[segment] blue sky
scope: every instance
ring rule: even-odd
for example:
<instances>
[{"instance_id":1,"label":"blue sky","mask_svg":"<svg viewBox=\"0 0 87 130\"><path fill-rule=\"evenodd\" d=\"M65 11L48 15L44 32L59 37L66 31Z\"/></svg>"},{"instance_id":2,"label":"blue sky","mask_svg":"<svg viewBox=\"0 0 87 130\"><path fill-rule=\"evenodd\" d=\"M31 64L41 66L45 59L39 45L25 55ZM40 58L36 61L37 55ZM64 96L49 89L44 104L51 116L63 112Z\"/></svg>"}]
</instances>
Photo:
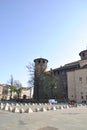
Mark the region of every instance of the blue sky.
<instances>
[{"instance_id":1,"label":"blue sky","mask_svg":"<svg viewBox=\"0 0 87 130\"><path fill-rule=\"evenodd\" d=\"M24 86L28 86L27 82L29 77L28 78L28 74L26 66L30 62L32 63L35 58L40 58L42 57L48 59L48 69L53 68L57 68L64 64L72 62L80 59L79 54L79 52L86 49L87 47L87 0L0 0L0 83L8 83L8 82L12 73L14 80L19 80L22 84Z\"/></svg>"}]
</instances>

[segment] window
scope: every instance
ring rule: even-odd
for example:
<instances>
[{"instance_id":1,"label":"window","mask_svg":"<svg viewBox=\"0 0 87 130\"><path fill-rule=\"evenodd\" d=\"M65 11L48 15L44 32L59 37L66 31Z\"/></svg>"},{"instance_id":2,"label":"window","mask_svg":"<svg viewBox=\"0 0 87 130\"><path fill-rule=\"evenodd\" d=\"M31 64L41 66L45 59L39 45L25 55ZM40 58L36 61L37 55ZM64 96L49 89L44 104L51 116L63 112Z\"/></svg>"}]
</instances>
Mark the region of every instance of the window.
<instances>
[{"instance_id":1,"label":"window","mask_svg":"<svg viewBox=\"0 0 87 130\"><path fill-rule=\"evenodd\" d=\"M82 77L79 77L79 81L82 81Z\"/></svg>"},{"instance_id":2,"label":"window","mask_svg":"<svg viewBox=\"0 0 87 130\"><path fill-rule=\"evenodd\" d=\"M58 74L59 76L59 72L58 70Z\"/></svg>"},{"instance_id":3,"label":"window","mask_svg":"<svg viewBox=\"0 0 87 130\"><path fill-rule=\"evenodd\" d=\"M81 99L83 99L83 96L81 96Z\"/></svg>"},{"instance_id":4,"label":"window","mask_svg":"<svg viewBox=\"0 0 87 130\"><path fill-rule=\"evenodd\" d=\"M81 84L82 82L82 77L79 77L79 80Z\"/></svg>"},{"instance_id":5,"label":"window","mask_svg":"<svg viewBox=\"0 0 87 130\"><path fill-rule=\"evenodd\" d=\"M85 53L82 53L83 57L85 56Z\"/></svg>"},{"instance_id":6,"label":"window","mask_svg":"<svg viewBox=\"0 0 87 130\"><path fill-rule=\"evenodd\" d=\"M86 96L86 101L87 99L87 94Z\"/></svg>"},{"instance_id":7,"label":"window","mask_svg":"<svg viewBox=\"0 0 87 130\"><path fill-rule=\"evenodd\" d=\"M38 60L38 63L40 63L40 60Z\"/></svg>"},{"instance_id":8,"label":"window","mask_svg":"<svg viewBox=\"0 0 87 130\"><path fill-rule=\"evenodd\" d=\"M86 84L87 82L87 76L86 78Z\"/></svg>"},{"instance_id":9,"label":"window","mask_svg":"<svg viewBox=\"0 0 87 130\"><path fill-rule=\"evenodd\" d=\"M42 62L45 63L45 61Z\"/></svg>"}]
</instances>

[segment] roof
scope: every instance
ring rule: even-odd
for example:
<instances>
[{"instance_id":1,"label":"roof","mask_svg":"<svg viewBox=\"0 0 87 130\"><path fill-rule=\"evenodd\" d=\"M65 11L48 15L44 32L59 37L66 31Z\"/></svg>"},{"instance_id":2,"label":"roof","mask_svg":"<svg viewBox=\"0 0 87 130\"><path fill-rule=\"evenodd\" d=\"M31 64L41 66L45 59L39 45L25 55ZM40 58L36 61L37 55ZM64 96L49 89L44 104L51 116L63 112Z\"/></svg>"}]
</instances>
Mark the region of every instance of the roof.
<instances>
[{"instance_id":1,"label":"roof","mask_svg":"<svg viewBox=\"0 0 87 130\"><path fill-rule=\"evenodd\" d=\"M87 52L87 50L84 50L80 52L79 54L81 57L81 53L83 53Z\"/></svg>"},{"instance_id":2,"label":"roof","mask_svg":"<svg viewBox=\"0 0 87 130\"><path fill-rule=\"evenodd\" d=\"M75 61L77 62L68 63L70 64L65 64L65 65L55 69L52 69L55 71L60 70L58 71L67 70L80 68L79 61Z\"/></svg>"},{"instance_id":3,"label":"roof","mask_svg":"<svg viewBox=\"0 0 87 130\"><path fill-rule=\"evenodd\" d=\"M36 60L44 60L48 62L48 60L44 58L38 58L34 59L34 63Z\"/></svg>"}]
</instances>

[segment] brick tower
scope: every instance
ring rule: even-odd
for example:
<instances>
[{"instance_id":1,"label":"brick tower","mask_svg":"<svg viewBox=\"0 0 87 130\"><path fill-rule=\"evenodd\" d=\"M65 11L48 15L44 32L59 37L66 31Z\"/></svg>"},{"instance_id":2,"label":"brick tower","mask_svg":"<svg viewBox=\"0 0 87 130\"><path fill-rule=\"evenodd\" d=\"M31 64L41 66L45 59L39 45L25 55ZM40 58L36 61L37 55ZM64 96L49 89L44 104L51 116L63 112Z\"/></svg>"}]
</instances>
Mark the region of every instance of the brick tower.
<instances>
[{"instance_id":1,"label":"brick tower","mask_svg":"<svg viewBox=\"0 0 87 130\"><path fill-rule=\"evenodd\" d=\"M34 82L34 99L38 99L37 100L44 98L43 86L41 80L45 71L46 71L48 60L43 58L38 58L34 60L35 66L35 71L34 75L35 73Z\"/></svg>"},{"instance_id":2,"label":"brick tower","mask_svg":"<svg viewBox=\"0 0 87 130\"><path fill-rule=\"evenodd\" d=\"M87 50L83 50L85 51L81 51L79 54L81 58L81 60L83 60L87 59Z\"/></svg>"}]
</instances>

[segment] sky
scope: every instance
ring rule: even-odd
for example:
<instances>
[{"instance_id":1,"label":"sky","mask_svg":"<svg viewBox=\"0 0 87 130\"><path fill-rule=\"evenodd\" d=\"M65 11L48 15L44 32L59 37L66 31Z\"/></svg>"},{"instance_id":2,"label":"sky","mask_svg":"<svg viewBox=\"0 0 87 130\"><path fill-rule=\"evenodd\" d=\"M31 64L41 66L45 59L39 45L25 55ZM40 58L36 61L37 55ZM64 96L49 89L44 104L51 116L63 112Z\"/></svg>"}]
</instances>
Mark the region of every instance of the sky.
<instances>
[{"instance_id":1,"label":"sky","mask_svg":"<svg viewBox=\"0 0 87 130\"><path fill-rule=\"evenodd\" d=\"M87 49L87 0L0 0L0 84L6 84L10 81L10 76L13 75L13 79L15 80L19 80L25 88L26 87L30 85L26 82L30 79L28 71L26 67L29 63L33 63L33 60L37 58L45 58L49 61L48 64L48 69L53 68L57 68L71 62L75 61L80 60L79 52L80 52Z\"/></svg>"}]
</instances>

